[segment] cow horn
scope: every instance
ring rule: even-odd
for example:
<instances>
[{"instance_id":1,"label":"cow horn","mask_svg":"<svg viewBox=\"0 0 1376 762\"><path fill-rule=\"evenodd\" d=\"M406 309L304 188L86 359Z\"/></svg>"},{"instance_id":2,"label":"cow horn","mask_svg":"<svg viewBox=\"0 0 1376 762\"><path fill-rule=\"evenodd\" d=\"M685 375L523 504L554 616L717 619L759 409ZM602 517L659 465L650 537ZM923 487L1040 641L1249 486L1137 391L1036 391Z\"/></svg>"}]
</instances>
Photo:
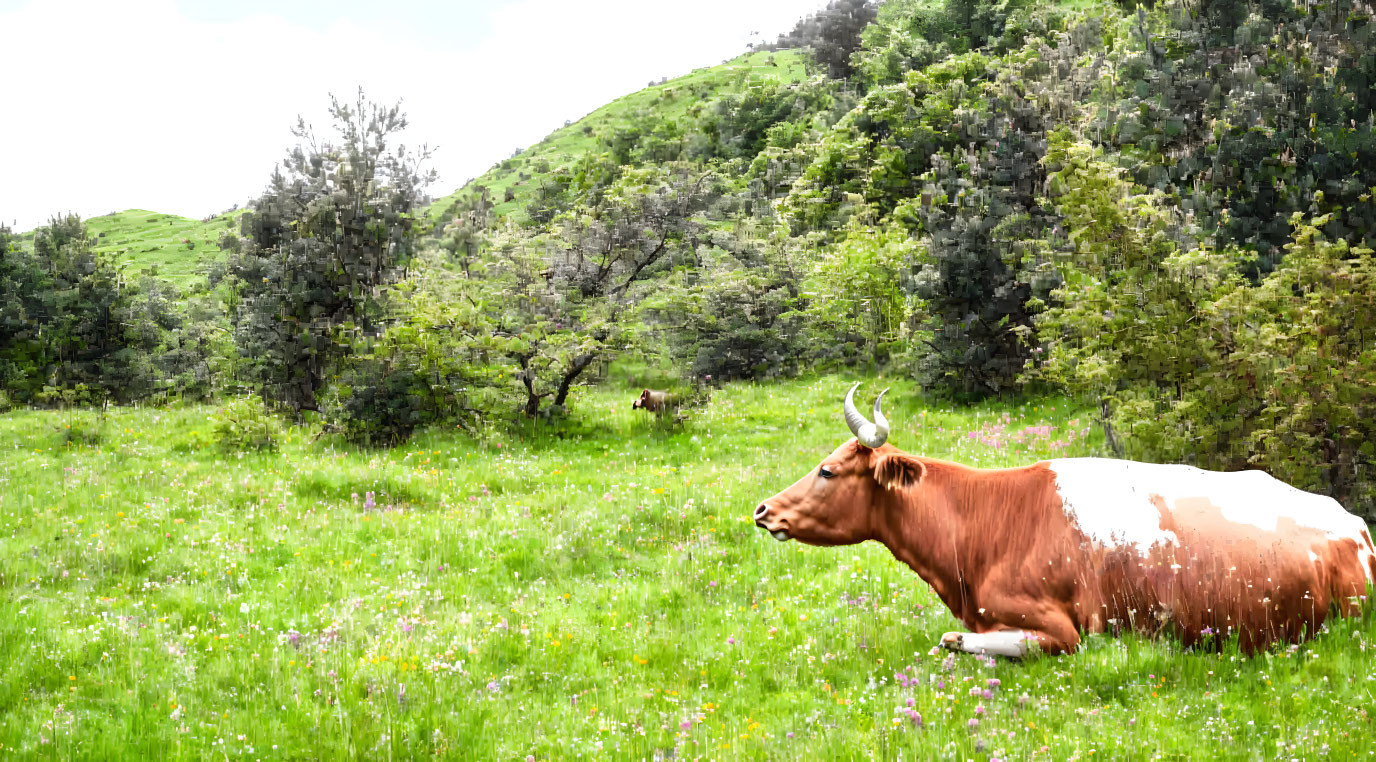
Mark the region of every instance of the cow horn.
<instances>
[{"instance_id":1,"label":"cow horn","mask_svg":"<svg viewBox=\"0 0 1376 762\"><path fill-rule=\"evenodd\" d=\"M860 443L872 449L880 447L886 442L889 431L888 423L880 408L880 403L884 394L888 389L881 392L874 405L874 412L875 422L871 423L859 412L854 403L853 394L860 384L856 383L848 392L845 399L844 410L845 416L848 426Z\"/></svg>"}]
</instances>

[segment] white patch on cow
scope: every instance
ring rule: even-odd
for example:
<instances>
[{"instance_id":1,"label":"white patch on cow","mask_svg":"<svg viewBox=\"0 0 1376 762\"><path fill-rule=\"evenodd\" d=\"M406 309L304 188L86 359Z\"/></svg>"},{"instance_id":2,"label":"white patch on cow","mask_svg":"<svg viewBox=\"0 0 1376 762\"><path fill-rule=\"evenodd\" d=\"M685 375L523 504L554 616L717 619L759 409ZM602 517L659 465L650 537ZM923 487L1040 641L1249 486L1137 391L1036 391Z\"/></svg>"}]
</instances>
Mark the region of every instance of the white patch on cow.
<instances>
[{"instance_id":1,"label":"white patch on cow","mask_svg":"<svg viewBox=\"0 0 1376 762\"><path fill-rule=\"evenodd\" d=\"M1354 539L1360 548L1366 548L1363 520L1347 512L1334 499L1299 490L1261 471L1215 472L1178 464L1153 464L1093 457L1049 460L1066 513L1090 538L1109 546L1133 545L1143 556L1154 543L1177 543L1174 533L1160 529L1160 513L1151 498L1159 495L1171 510L1182 499L1205 498L1218 508L1226 520L1275 533L1283 518L1297 525L1323 531L1329 540Z\"/></svg>"},{"instance_id":2,"label":"white patch on cow","mask_svg":"<svg viewBox=\"0 0 1376 762\"><path fill-rule=\"evenodd\" d=\"M943 644L948 647L955 646L966 653L996 655L1019 658L1026 656L1029 649L1029 640L1035 640L1035 636L1025 631L1017 630L1009 630L984 633L947 633L943 638Z\"/></svg>"},{"instance_id":3,"label":"white patch on cow","mask_svg":"<svg viewBox=\"0 0 1376 762\"><path fill-rule=\"evenodd\" d=\"M1369 584L1376 584L1376 580L1373 576L1371 560L1374 554L1366 547L1361 547L1358 552L1358 560L1362 567Z\"/></svg>"},{"instance_id":4,"label":"white patch on cow","mask_svg":"<svg viewBox=\"0 0 1376 762\"><path fill-rule=\"evenodd\" d=\"M1093 458L1073 458L1049 460L1065 513L1085 535L1104 545L1112 547L1134 546L1139 553L1145 556L1149 548L1158 543L1176 545L1177 539L1174 533L1160 528L1160 514L1149 496L1159 493L1159 489L1150 489L1138 468L1162 468L1130 461Z\"/></svg>"},{"instance_id":5,"label":"white patch on cow","mask_svg":"<svg viewBox=\"0 0 1376 762\"><path fill-rule=\"evenodd\" d=\"M1315 562L1319 560L1319 556L1310 549L1307 554L1311 562Z\"/></svg>"}]
</instances>

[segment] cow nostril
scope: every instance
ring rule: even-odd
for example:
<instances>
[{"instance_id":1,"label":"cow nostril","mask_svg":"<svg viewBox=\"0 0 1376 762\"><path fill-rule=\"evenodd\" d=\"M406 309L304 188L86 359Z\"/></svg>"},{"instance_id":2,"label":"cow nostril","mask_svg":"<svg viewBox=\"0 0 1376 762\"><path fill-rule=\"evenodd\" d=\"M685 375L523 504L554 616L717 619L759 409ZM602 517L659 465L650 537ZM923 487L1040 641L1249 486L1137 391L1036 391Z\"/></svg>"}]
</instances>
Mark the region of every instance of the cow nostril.
<instances>
[{"instance_id":1,"label":"cow nostril","mask_svg":"<svg viewBox=\"0 0 1376 762\"><path fill-rule=\"evenodd\" d=\"M754 513L754 518L758 520L762 519L768 511L768 505L761 503L756 509Z\"/></svg>"}]
</instances>

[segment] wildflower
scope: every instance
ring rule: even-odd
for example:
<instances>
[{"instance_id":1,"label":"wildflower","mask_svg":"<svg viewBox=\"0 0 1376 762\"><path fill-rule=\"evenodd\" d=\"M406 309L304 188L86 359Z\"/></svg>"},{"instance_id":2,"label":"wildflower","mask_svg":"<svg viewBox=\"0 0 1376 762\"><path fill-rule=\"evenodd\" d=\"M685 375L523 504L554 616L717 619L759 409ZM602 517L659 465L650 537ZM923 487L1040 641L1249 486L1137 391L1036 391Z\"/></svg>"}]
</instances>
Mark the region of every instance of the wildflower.
<instances>
[{"instance_id":1,"label":"wildflower","mask_svg":"<svg viewBox=\"0 0 1376 762\"><path fill-rule=\"evenodd\" d=\"M491 680L486 686L487 690L492 693L496 693L500 692L501 688L500 682L496 680Z\"/></svg>"},{"instance_id":2,"label":"wildflower","mask_svg":"<svg viewBox=\"0 0 1376 762\"><path fill-rule=\"evenodd\" d=\"M691 720L685 719L680 722L680 728L685 731L690 730L692 725Z\"/></svg>"},{"instance_id":3,"label":"wildflower","mask_svg":"<svg viewBox=\"0 0 1376 762\"><path fill-rule=\"evenodd\" d=\"M1001 684L1001 681L997 678L991 678L987 680L987 684L990 689L998 688Z\"/></svg>"},{"instance_id":4,"label":"wildflower","mask_svg":"<svg viewBox=\"0 0 1376 762\"><path fill-rule=\"evenodd\" d=\"M364 510L372 510L376 508L376 504L374 494L372 491L367 491L365 497L365 501L363 505Z\"/></svg>"},{"instance_id":5,"label":"wildflower","mask_svg":"<svg viewBox=\"0 0 1376 762\"><path fill-rule=\"evenodd\" d=\"M981 704L978 704L975 708L975 714L979 715L983 715L986 711L985 707Z\"/></svg>"},{"instance_id":6,"label":"wildflower","mask_svg":"<svg viewBox=\"0 0 1376 762\"><path fill-rule=\"evenodd\" d=\"M979 720L975 718L971 718L967 724L969 730L973 732L977 730L979 726Z\"/></svg>"},{"instance_id":7,"label":"wildflower","mask_svg":"<svg viewBox=\"0 0 1376 762\"><path fill-rule=\"evenodd\" d=\"M727 640L727 644L730 645L734 645L736 641L734 637L728 637Z\"/></svg>"},{"instance_id":8,"label":"wildflower","mask_svg":"<svg viewBox=\"0 0 1376 762\"><path fill-rule=\"evenodd\" d=\"M794 732L790 731L786 733L786 738L791 739L795 737L795 736Z\"/></svg>"},{"instance_id":9,"label":"wildflower","mask_svg":"<svg viewBox=\"0 0 1376 762\"><path fill-rule=\"evenodd\" d=\"M992 691L988 689L982 690L982 698L988 700L992 699L993 695Z\"/></svg>"}]
</instances>

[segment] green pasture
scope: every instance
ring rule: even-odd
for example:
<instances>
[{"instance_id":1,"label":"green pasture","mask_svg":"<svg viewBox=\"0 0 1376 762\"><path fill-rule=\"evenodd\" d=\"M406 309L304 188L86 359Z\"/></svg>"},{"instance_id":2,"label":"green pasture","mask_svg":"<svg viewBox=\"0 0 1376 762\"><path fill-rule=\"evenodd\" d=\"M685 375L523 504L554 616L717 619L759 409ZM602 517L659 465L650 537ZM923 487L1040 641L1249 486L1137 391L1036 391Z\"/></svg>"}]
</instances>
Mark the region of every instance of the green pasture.
<instances>
[{"instance_id":1,"label":"green pasture","mask_svg":"<svg viewBox=\"0 0 1376 762\"><path fill-rule=\"evenodd\" d=\"M143 210L128 210L86 219L87 232L95 238L97 251L110 251L131 277L150 274L172 282L184 290L204 280L204 268L210 263L223 257L219 244L221 234L227 232L238 234L238 219L242 211L218 215L207 220L198 220Z\"/></svg>"},{"instance_id":2,"label":"green pasture","mask_svg":"<svg viewBox=\"0 0 1376 762\"><path fill-rule=\"evenodd\" d=\"M363 452L297 430L278 453L226 453L211 444L211 408L8 413L0 426L0 758L29 759L620 759L1349 759L1375 750L1376 618L1338 621L1308 645L1255 658L1183 651L1176 642L1092 637L1076 656L1015 662L928 653L943 631L960 628L924 583L875 544L828 550L775 542L749 521L755 503L796 480L848 436L839 411L847 379L830 377L777 385L728 385L686 425L676 426L630 410L631 388L584 391L563 426L494 424L481 442L454 430L427 433L401 449ZM955 409L923 403L901 380L869 379L862 397L894 384L886 402L895 445L914 452L990 467L1101 452L1084 412L1056 398Z\"/></svg>"}]
</instances>

